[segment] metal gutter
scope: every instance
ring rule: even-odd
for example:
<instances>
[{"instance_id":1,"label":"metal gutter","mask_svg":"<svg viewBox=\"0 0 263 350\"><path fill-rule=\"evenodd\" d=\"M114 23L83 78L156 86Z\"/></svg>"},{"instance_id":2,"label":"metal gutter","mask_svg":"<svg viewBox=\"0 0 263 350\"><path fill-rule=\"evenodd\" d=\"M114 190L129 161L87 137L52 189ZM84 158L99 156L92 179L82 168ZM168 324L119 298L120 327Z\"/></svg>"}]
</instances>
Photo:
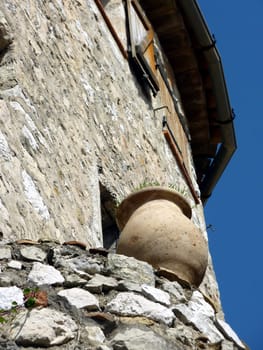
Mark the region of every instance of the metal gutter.
<instances>
[{"instance_id":1,"label":"metal gutter","mask_svg":"<svg viewBox=\"0 0 263 350\"><path fill-rule=\"evenodd\" d=\"M229 100L221 59L213 38L210 33L208 27L200 10L196 0L177 0L183 13L187 20L187 23L195 34L197 40L203 53L207 60L214 88L214 92L217 103L218 123L220 126L223 140L209 168L209 170L201 184L200 187L203 203L206 203L207 200L211 195L214 188L229 162L237 147L235 133L234 129L232 112Z\"/></svg>"}]
</instances>

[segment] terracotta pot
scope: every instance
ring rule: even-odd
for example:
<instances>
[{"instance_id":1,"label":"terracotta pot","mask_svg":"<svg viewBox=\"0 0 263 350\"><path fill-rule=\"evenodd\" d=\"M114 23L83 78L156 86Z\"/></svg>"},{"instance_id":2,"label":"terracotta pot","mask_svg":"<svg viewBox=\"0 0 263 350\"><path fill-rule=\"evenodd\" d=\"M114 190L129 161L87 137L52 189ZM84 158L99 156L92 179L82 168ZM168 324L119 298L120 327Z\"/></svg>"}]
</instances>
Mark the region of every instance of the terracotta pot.
<instances>
[{"instance_id":1,"label":"terracotta pot","mask_svg":"<svg viewBox=\"0 0 263 350\"><path fill-rule=\"evenodd\" d=\"M192 214L191 208L185 198L173 190L160 187L149 187L129 195L118 207L116 215L117 223L121 233L117 248L117 253L134 257L140 260L146 261L159 270L171 280L182 280L192 285L199 286L206 270L208 257L208 248L207 243L200 230L194 225L190 219Z\"/></svg>"}]
</instances>

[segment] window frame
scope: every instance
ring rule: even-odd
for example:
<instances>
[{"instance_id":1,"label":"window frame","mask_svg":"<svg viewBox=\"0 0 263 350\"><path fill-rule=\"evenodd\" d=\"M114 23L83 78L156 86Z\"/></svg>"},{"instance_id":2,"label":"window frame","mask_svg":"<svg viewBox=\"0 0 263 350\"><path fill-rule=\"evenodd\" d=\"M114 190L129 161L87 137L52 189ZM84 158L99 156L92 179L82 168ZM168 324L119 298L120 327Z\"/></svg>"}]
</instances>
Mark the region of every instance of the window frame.
<instances>
[{"instance_id":1,"label":"window frame","mask_svg":"<svg viewBox=\"0 0 263 350\"><path fill-rule=\"evenodd\" d=\"M143 76L147 81L152 91L154 96L156 96L159 89L159 84L156 75L157 70L156 67L155 55L154 42L154 31L150 23L139 4L136 0L126 0L126 4L128 24L129 44L129 50L131 57L136 65L139 69ZM135 12L148 35L137 45L134 35L134 31L132 15L132 8ZM146 52L148 49L152 51L148 54L152 55L151 59L151 63L150 65L147 59Z\"/></svg>"}]
</instances>

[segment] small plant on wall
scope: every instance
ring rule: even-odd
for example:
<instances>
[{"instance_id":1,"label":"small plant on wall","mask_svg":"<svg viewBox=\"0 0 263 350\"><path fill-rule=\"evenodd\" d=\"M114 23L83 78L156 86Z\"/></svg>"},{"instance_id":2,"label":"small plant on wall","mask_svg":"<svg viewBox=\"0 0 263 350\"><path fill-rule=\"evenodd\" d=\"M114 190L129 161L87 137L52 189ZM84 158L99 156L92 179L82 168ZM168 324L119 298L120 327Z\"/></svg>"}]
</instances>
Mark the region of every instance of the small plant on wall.
<instances>
[{"instance_id":1,"label":"small plant on wall","mask_svg":"<svg viewBox=\"0 0 263 350\"><path fill-rule=\"evenodd\" d=\"M182 196L186 198L190 203L191 201L191 195L188 188L185 184L181 183L169 183L164 184L154 180L152 182L150 179L146 179L142 182L138 184L140 185L134 187L133 189L127 190L129 191L125 194L126 191L119 196L114 196L114 199L115 209L117 209L125 197L126 199L127 193L132 193L137 192L146 188L155 187L165 188L168 189L173 190L178 193Z\"/></svg>"},{"instance_id":2,"label":"small plant on wall","mask_svg":"<svg viewBox=\"0 0 263 350\"><path fill-rule=\"evenodd\" d=\"M161 185L158 181L153 181L153 182L145 180L145 181L141 183L138 187L135 188L135 191L143 189L149 187L153 187L157 186L167 187L170 189L174 190L179 193L185 197L187 197L189 196L189 192L186 186L183 184L175 183L177 184L171 183L170 183L166 186L165 185Z\"/></svg>"},{"instance_id":3,"label":"small plant on wall","mask_svg":"<svg viewBox=\"0 0 263 350\"><path fill-rule=\"evenodd\" d=\"M155 181L151 182L146 180L144 181L143 182L139 184L139 186L134 189L136 190L140 190L147 187L160 186L162 185L159 182Z\"/></svg>"},{"instance_id":4,"label":"small plant on wall","mask_svg":"<svg viewBox=\"0 0 263 350\"><path fill-rule=\"evenodd\" d=\"M189 196L189 192L186 186L181 184L169 184L168 186L169 188L174 190L176 191L185 197L188 197Z\"/></svg>"},{"instance_id":5,"label":"small plant on wall","mask_svg":"<svg viewBox=\"0 0 263 350\"><path fill-rule=\"evenodd\" d=\"M41 290L37 287L33 288L25 288L23 291L24 300L24 304L22 305L18 305L16 301L12 301L12 306L11 308L7 310L3 309L0 309L0 324L2 323L6 323L14 318L18 312L18 311L24 307L28 309L32 309L34 307L40 306L45 308L48 304L47 292L43 290Z\"/></svg>"}]
</instances>

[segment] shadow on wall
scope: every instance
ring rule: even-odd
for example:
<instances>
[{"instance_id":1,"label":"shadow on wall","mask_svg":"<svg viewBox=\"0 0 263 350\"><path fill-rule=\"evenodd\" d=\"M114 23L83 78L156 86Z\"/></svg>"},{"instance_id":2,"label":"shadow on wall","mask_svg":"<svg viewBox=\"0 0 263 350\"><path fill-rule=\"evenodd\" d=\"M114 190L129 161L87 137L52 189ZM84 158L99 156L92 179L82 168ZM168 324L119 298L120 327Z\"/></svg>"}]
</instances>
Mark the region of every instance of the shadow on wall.
<instances>
[{"instance_id":1,"label":"shadow on wall","mask_svg":"<svg viewBox=\"0 0 263 350\"><path fill-rule=\"evenodd\" d=\"M102 5L105 7L110 1L111 0L101 0Z\"/></svg>"},{"instance_id":2,"label":"shadow on wall","mask_svg":"<svg viewBox=\"0 0 263 350\"><path fill-rule=\"evenodd\" d=\"M100 190L101 212L102 225L103 239L103 245L105 249L110 249L116 250L116 246L118 238L120 233L115 220L115 210L116 206L114 197L105 186L100 183Z\"/></svg>"}]
</instances>

